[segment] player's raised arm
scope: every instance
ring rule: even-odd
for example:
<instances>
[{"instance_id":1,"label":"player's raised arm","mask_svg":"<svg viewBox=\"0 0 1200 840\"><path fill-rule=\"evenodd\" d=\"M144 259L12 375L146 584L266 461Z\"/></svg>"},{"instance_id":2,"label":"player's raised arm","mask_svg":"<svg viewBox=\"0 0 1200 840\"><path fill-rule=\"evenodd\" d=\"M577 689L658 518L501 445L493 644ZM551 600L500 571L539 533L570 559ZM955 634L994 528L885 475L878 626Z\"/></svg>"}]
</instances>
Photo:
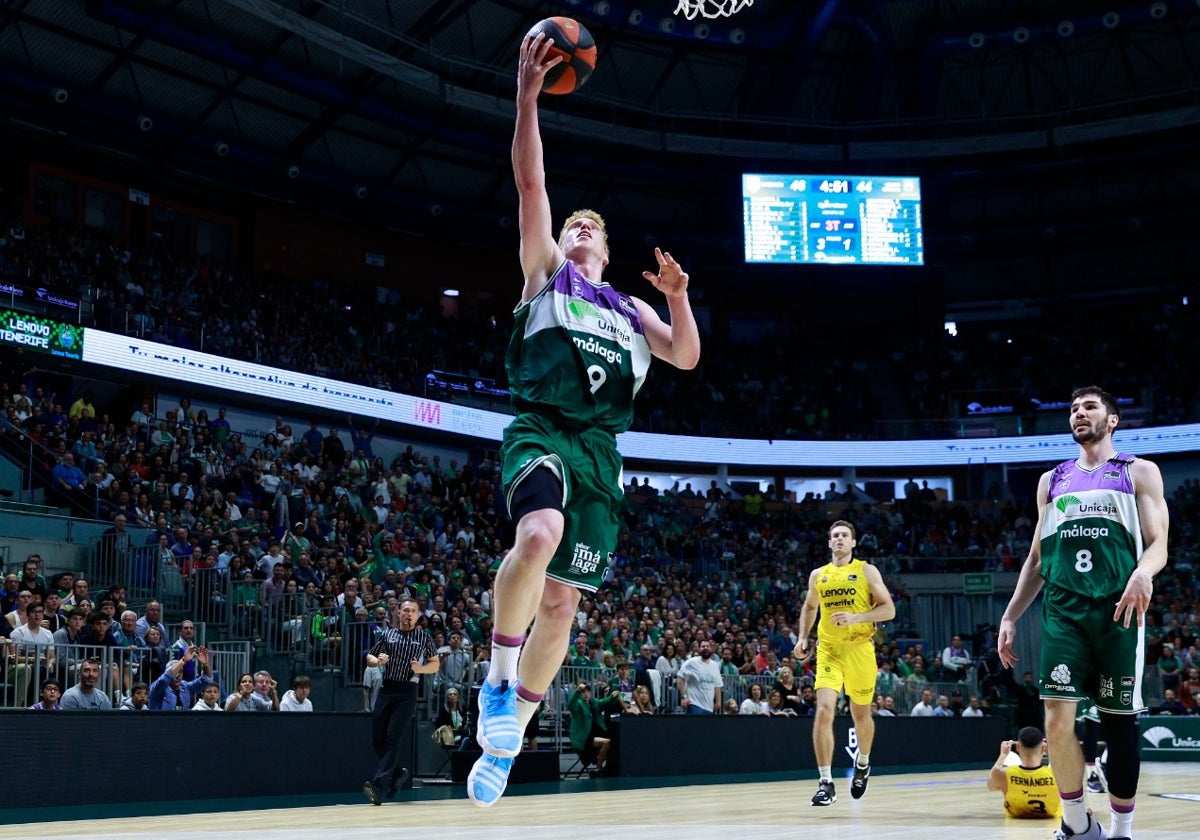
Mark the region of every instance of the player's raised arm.
<instances>
[{"instance_id":1,"label":"player's raised arm","mask_svg":"<svg viewBox=\"0 0 1200 840\"><path fill-rule=\"evenodd\" d=\"M519 199L520 260L524 276L522 302L530 300L539 292L564 257L552 233L552 215L547 191L537 105L544 78L549 69L561 62L561 56L551 57L547 55L551 42L540 34L522 40L517 78L516 120L512 151L512 162Z\"/></svg>"}]
</instances>

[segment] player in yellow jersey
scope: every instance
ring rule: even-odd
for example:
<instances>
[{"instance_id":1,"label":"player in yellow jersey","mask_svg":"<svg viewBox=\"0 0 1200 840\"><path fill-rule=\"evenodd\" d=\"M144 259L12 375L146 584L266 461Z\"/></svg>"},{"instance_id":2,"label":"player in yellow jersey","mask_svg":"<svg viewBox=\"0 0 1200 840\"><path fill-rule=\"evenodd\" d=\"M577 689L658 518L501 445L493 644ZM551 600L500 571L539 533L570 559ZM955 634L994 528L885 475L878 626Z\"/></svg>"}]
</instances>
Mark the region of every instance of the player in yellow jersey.
<instances>
[{"instance_id":1,"label":"player in yellow jersey","mask_svg":"<svg viewBox=\"0 0 1200 840\"><path fill-rule=\"evenodd\" d=\"M1007 815L1014 818L1061 819L1062 806L1053 770L1042 762L1047 747L1042 731L1036 727L1029 726L1021 729L1015 741L1004 740L1000 746L1000 753L989 774L988 789L1004 792L1004 805ZM1010 763L1013 755L1019 758L1019 763Z\"/></svg>"},{"instance_id":2,"label":"player in yellow jersey","mask_svg":"<svg viewBox=\"0 0 1200 840\"><path fill-rule=\"evenodd\" d=\"M800 613L795 654L797 660L804 660L809 654L809 634L819 613L816 671L816 711L813 729L813 740L819 775L819 788L812 800L813 806L827 806L837 801L832 776L832 762L834 747L833 722L838 696L844 688L849 700L858 743L851 793L856 800L864 795L870 774L869 756L875 732L871 711L877 671L874 636L876 622L888 621L895 616L895 606L878 570L873 566L853 557L853 549L857 546L855 528L851 523L840 519L831 525L828 542L832 557L831 562L814 570L810 577L807 596Z\"/></svg>"}]
</instances>

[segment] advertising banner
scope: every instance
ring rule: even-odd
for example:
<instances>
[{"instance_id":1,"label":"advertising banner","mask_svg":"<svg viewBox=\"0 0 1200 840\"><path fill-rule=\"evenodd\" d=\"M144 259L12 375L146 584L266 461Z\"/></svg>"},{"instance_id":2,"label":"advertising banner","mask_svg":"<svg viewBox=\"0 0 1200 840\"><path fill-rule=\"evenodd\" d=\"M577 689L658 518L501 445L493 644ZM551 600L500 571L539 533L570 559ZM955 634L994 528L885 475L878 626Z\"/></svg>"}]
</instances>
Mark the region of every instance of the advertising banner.
<instances>
[{"instance_id":1,"label":"advertising banner","mask_svg":"<svg viewBox=\"0 0 1200 840\"><path fill-rule=\"evenodd\" d=\"M1142 717L1138 719L1140 736L1139 743L1141 759L1145 761L1184 761L1195 762L1200 761L1200 717L1183 717L1166 715Z\"/></svg>"},{"instance_id":2,"label":"advertising banner","mask_svg":"<svg viewBox=\"0 0 1200 840\"><path fill-rule=\"evenodd\" d=\"M0 308L0 345L24 347L35 351L72 359L82 359L84 328L50 319Z\"/></svg>"}]
</instances>

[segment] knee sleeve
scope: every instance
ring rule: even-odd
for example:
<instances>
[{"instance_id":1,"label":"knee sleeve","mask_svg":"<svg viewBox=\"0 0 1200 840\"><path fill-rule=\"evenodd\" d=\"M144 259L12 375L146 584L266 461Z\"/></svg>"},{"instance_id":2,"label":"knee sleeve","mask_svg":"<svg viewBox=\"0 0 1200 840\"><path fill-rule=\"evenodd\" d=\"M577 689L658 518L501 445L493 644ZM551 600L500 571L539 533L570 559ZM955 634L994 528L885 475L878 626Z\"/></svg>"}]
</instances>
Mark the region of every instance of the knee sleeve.
<instances>
[{"instance_id":1,"label":"knee sleeve","mask_svg":"<svg viewBox=\"0 0 1200 840\"><path fill-rule=\"evenodd\" d=\"M546 467L536 467L513 488L510 516L514 523L519 522L522 517L534 511L548 509L563 511L563 484L552 470Z\"/></svg>"},{"instance_id":2,"label":"knee sleeve","mask_svg":"<svg viewBox=\"0 0 1200 840\"><path fill-rule=\"evenodd\" d=\"M1107 747L1108 755L1106 773L1109 795L1123 799L1133 799L1136 793L1140 774L1140 759L1138 749L1139 728L1136 715L1115 714L1101 711L1101 724Z\"/></svg>"}]
</instances>

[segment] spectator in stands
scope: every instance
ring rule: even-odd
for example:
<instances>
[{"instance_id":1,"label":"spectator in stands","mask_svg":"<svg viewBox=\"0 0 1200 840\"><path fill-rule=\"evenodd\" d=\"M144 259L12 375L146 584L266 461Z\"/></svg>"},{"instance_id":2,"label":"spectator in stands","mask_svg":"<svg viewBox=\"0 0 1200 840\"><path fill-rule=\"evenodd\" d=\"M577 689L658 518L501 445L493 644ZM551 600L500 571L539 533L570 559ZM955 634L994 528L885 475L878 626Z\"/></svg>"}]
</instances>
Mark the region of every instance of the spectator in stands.
<instances>
[{"instance_id":1,"label":"spectator in stands","mask_svg":"<svg viewBox=\"0 0 1200 840\"><path fill-rule=\"evenodd\" d=\"M439 743L444 749L459 745L466 734L466 717L460 706L460 693L458 689L452 687L447 690L444 701L434 721L435 732L440 730L444 727L449 727L453 738L452 744Z\"/></svg>"},{"instance_id":2,"label":"spectator in stands","mask_svg":"<svg viewBox=\"0 0 1200 840\"><path fill-rule=\"evenodd\" d=\"M92 402L93 398L90 389L84 389L69 409L68 418L73 421L79 421L79 427L83 429L93 427L96 416L96 411Z\"/></svg>"},{"instance_id":3,"label":"spectator in stands","mask_svg":"<svg viewBox=\"0 0 1200 840\"><path fill-rule=\"evenodd\" d=\"M218 684L214 682L205 686L200 697L192 707L192 711L224 711L224 708L220 702L220 688Z\"/></svg>"},{"instance_id":4,"label":"spectator in stands","mask_svg":"<svg viewBox=\"0 0 1200 840\"><path fill-rule=\"evenodd\" d=\"M158 628L161 634L162 640L168 638L167 629L161 620L162 616L162 604L157 601L153 600L147 603L144 615L139 618L136 624L136 633L144 638L146 631L149 627L154 626Z\"/></svg>"},{"instance_id":5,"label":"spectator in stands","mask_svg":"<svg viewBox=\"0 0 1200 840\"><path fill-rule=\"evenodd\" d=\"M1176 691L1171 689L1165 689L1163 693L1163 702L1153 710L1155 715L1176 715L1183 716L1189 713L1185 705L1177 699Z\"/></svg>"},{"instance_id":6,"label":"spectator in stands","mask_svg":"<svg viewBox=\"0 0 1200 840\"><path fill-rule=\"evenodd\" d=\"M225 711L260 712L272 711L272 704L266 701L255 692L255 678L253 674L246 673L239 676L236 690L226 698Z\"/></svg>"},{"instance_id":7,"label":"spectator in stands","mask_svg":"<svg viewBox=\"0 0 1200 840\"><path fill-rule=\"evenodd\" d=\"M195 645L195 625L193 621L186 619L180 623L179 636L170 646L170 659L182 659L185 652ZM196 671L195 659L187 660L183 673L183 679L188 680L194 679Z\"/></svg>"},{"instance_id":8,"label":"spectator in stands","mask_svg":"<svg viewBox=\"0 0 1200 840\"><path fill-rule=\"evenodd\" d=\"M722 680L719 664L712 657L712 642L706 638L699 643L699 653L683 663L676 677L681 706L687 714L712 714L721 710Z\"/></svg>"},{"instance_id":9,"label":"spectator in stands","mask_svg":"<svg viewBox=\"0 0 1200 840\"><path fill-rule=\"evenodd\" d=\"M931 717L946 717L951 718L955 716L954 712L950 706L950 698L945 695L939 695L937 699L937 705L933 708Z\"/></svg>"},{"instance_id":10,"label":"spectator in stands","mask_svg":"<svg viewBox=\"0 0 1200 840\"><path fill-rule=\"evenodd\" d=\"M1182 663L1176 653L1174 645L1168 642L1161 645L1161 652L1156 664L1162 681L1163 689L1179 689Z\"/></svg>"},{"instance_id":11,"label":"spectator in stands","mask_svg":"<svg viewBox=\"0 0 1200 840\"><path fill-rule=\"evenodd\" d=\"M57 679L48 679L42 683L38 702L29 707L33 710L60 710L61 706L60 701L62 693L61 685Z\"/></svg>"},{"instance_id":12,"label":"spectator in stands","mask_svg":"<svg viewBox=\"0 0 1200 840\"><path fill-rule=\"evenodd\" d=\"M78 683L63 694L61 701L61 709L65 711L79 711L112 710L112 703L108 696L96 687L101 671L101 661L94 657L83 660L78 669Z\"/></svg>"},{"instance_id":13,"label":"spectator in stands","mask_svg":"<svg viewBox=\"0 0 1200 840\"><path fill-rule=\"evenodd\" d=\"M632 696L633 702L627 706L627 713L635 715L651 715L656 712L650 688L644 685L637 685L634 690ZM736 701L731 698L731 702L735 703L735 709L733 714L737 714Z\"/></svg>"},{"instance_id":14,"label":"spectator in stands","mask_svg":"<svg viewBox=\"0 0 1200 840\"><path fill-rule=\"evenodd\" d=\"M747 689L748 696L742 702L739 708L739 715L764 715L769 714L769 705L764 697L763 686L757 682L752 682Z\"/></svg>"},{"instance_id":15,"label":"spectator in stands","mask_svg":"<svg viewBox=\"0 0 1200 840\"><path fill-rule=\"evenodd\" d=\"M166 644L161 632L157 626L152 626L147 628L142 639L146 647L142 654L138 677L140 681L152 684L166 669L172 660L172 655ZM184 680L195 677L194 660L190 676L185 664Z\"/></svg>"},{"instance_id":16,"label":"spectator in stands","mask_svg":"<svg viewBox=\"0 0 1200 840\"><path fill-rule=\"evenodd\" d=\"M66 624L66 615L61 608L61 599L56 591L50 591L45 596L43 602L45 613L43 619L43 626L54 634Z\"/></svg>"},{"instance_id":17,"label":"spectator in stands","mask_svg":"<svg viewBox=\"0 0 1200 840\"><path fill-rule=\"evenodd\" d=\"M43 608L40 603L33 601L31 594L24 611L25 623L11 631L8 655L8 666L15 674L16 706L26 706L32 702L32 689L50 676L56 665L56 655L53 635L42 626Z\"/></svg>"},{"instance_id":18,"label":"spectator in stands","mask_svg":"<svg viewBox=\"0 0 1200 840\"><path fill-rule=\"evenodd\" d=\"M25 589L33 593L38 600L44 600L49 591L45 578L40 573L42 560L39 554L30 554L24 562L22 574L19 583L19 589Z\"/></svg>"},{"instance_id":19,"label":"spectator in stands","mask_svg":"<svg viewBox=\"0 0 1200 840\"><path fill-rule=\"evenodd\" d=\"M82 470L77 467L73 453L67 452L59 463L52 471L52 478L55 488L64 492L68 492L86 489L86 478Z\"/></svg>"},{"instance_id":20,"label":"spectator in stands","mask_svg":"<svg viewBox=\"0 0 1200 840\"><path fill-rule=\"evenodd\" d=\"M184 653L183 658L172 661L150 687L149 699L151 710L190 710L205 687L211 683L219 683L218 674L211 670L209 650L203 647L190 647ZM184 664L193 659L199 663L200 676L191 681L183 681Z\"/></svg>"},{"instance_id":21,"label":"spectator in stands","mask_svg":"<svg viewBox=\"0 0 1200 840\"><path fill-rule=\"evenodd\" d=\"M782 704L785 709L789 709L799 714L801 702L801 688L795 679L791 669L785 666L779 669L777 677L771 688L780 692Z\"/></svg>"},{"instance_id":22,"label":"spectator in stands","mask_svg":"<svg viewBox=\"0 0 1200 840\"><path fill-rule=\"evenodd\" d=\"M779 689L772 687L767 693L768 716L797 717L797 712L783 703L783 695Z\"/></svg>"},{"instance_id":23,"label":"spectator in stands","mask_svg":"<svg viewBox=\"0 0 1200 840\"><path fill-rule=\"evenodd\" d=\"M1193 667L1186 668L1186 680L1180 685L1180 700L1188 710L1188 714L1196 714L1196 697L1200 692L1200 669Z\"/></svg>"},{"instance_id":24,"label":"spectator in stands","mask_svg":"<svg viewBox=\"0 0 1200 840\"><path fill-rule=\"evenodd\" d=\"M311 677L301 674L293 678L292 688L287 691L279 702L279 710L286 712L313 712L313 706L309 697L312 687Z\"/></svg>"},{"instance_id":25,"label":"spectator in stands","mask_svg":"<svg viewBox=\"0 0 1200 840\"><path fill-rule=\"evenodd\" d=\"M965 648L960 635L954 635L950 644L943 651L941 657L942 667L954 675L954 679L961 680L965 677L967 669L971 666L973 660L970 654Z\"/></svg>"},{"instance_id":26,"label":"spectator in stands","mask_svg":"<svg viewBox=\"0 0 1200 840\"><path fill-rule=\"evenodd\" d=\"M910 712L910 716L917 717L928 717L934 715L934 709L933 692L928 687L921 690L920 700L913 707Z\"/></svg>"},{"instance_id":27,"label":"spectator in stands","mask_svg":"<svg viewBox=\"0 0 1200 840\"><path fill-rule=\"evenodd\" d=\"M127 610L120 614L119 625L112 631L120 650L118 654L122 677L122 687L124 691L129 692L135 670L140 668L142 654L147 648L145 641L136 633L137 614L131 610Z\"/></svg>"},{"instance_id":28,"label":"spectator in stands","mask_svg":"<svg viewBox=\"0 0 1200 840\"><path fill-rule=\"evenodd\" d=\"M3 586L0 590L0 612L6 615L20 606L19 596L21 591L32 592L26 587L20 587L20 577L15 573L10 572L4 576ZM10 629L20 624L19 620L15 623L9 622Z\"/></svg>"},{"instance_id":29,"label":"spectator in stands","mask_svg":"<svg viewBox=\"0 0 1200 840\"><path fill-rule=\"evenodd\" d=\"M254 687L255 693L260 699L259 708L264 704L269 706L269 710L279 711L280 699L277 689L277 682L267 670L260 670L254 674Z\"/></svg>"},{"instance_id":30,"label":"spectator in stands","mask_svg":"<svg viewBox=\"0 0 1200 840\"><path fill-rule=\"evenodd\" d=\"M676 655L676 647L673 642L668 642L663 645L663 651L656 661L655 668L659 671L663 678L664 684L668 684L675 679L679 669L682 665L682 660Z\"/></svg>"},{"instance_id":31,"label":"spectator in stands","mask_svg":"<svg viewBox=\"0 0 1200 840\"><path fill-rule=\"evenodd\" d=\"M27 590L21 590L17 596L16 603L11 611L7 612L4 617L9 625L10 630L18 628L25 624L26 611L28 607L34 600L33 593Z\"/></svg>"},{"instance_id":32,"label":"spectator in stands","mask_svg":"<svg viewBox=\"0 0 1200 840\"><path fill-rule=\"evenodd\" d=\"M149 690L149 686L143 682L137 682L132 685L128 696L124 698L118 707L118 710L124 711L128 710L133 711L149 711L150 707L148 702Z\"/></svg>"}]
</instances>

